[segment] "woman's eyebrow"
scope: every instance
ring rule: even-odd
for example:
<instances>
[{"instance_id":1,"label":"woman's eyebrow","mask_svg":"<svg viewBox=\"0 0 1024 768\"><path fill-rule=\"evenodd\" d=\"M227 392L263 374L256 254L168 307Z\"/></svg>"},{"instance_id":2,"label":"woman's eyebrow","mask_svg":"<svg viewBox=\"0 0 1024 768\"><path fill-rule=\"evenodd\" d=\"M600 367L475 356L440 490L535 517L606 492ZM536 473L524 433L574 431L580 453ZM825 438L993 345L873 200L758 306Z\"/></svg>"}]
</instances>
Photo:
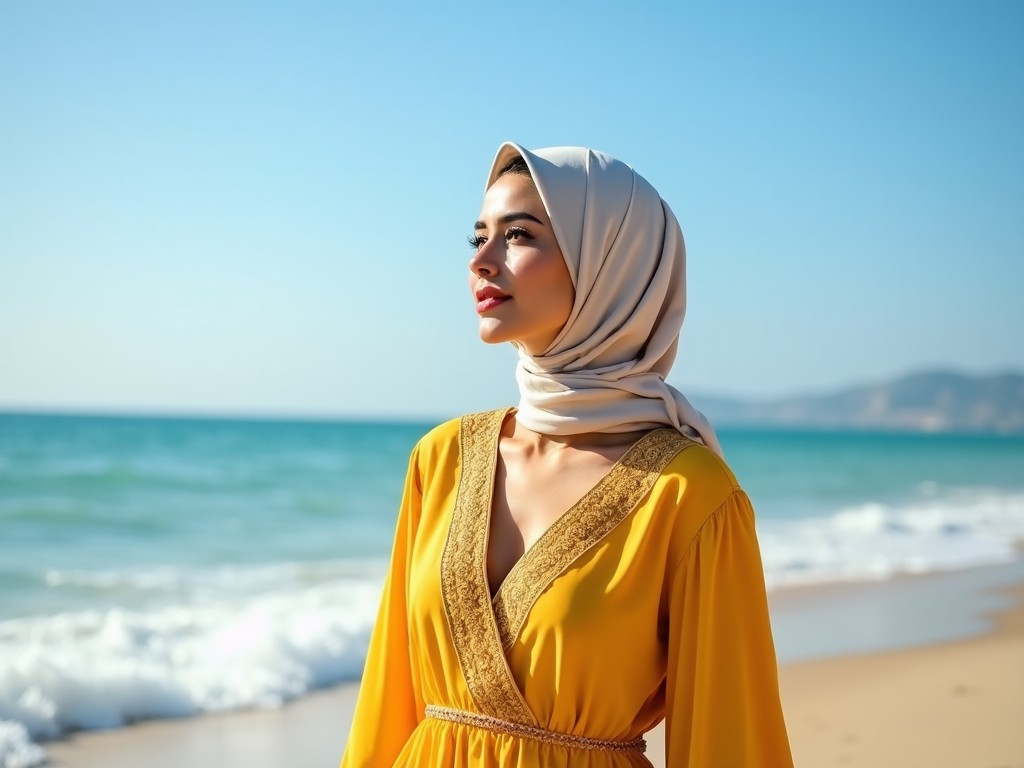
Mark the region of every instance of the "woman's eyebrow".
<instances>
[{"instance_id":1,"label":"woman's eyebrow","mask_svg":"<svg viewBox=\"0 0 1024 768\"><path fill-rule=\"evenodd\" d=\"M535 216L529 213L520 211L514 211L505 214L500 217L497 222L499 224L508 224L517 220L527 219L537 223L543 225L543 222ZM474 230L486 229L486 224L482 221L477 221L474 226Z\"/></svg>"}]
</instances>

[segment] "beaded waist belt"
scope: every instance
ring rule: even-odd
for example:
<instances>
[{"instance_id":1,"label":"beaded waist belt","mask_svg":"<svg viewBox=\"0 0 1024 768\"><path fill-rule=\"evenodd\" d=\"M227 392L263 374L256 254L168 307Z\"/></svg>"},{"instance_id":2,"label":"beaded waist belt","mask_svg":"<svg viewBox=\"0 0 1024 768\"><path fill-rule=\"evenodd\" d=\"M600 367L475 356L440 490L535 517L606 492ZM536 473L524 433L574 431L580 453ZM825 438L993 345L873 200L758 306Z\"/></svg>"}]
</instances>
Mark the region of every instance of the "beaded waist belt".
<instances>
[{"instance_id":1,"label":"beaded waist belt","mask_svg":"<svg viewBox=\"0 0 1024 768\"><path fill-rule=\"evenodd\" d=\"M606 740L561 733L525 724L516 723L485 715L436 705L426 705L425 712L427 717L481 728L493 732L526 738L562 746L596 750L625 751L646 752L646 742L641 736L627 741Z\"/></svg>"}]
</instances>

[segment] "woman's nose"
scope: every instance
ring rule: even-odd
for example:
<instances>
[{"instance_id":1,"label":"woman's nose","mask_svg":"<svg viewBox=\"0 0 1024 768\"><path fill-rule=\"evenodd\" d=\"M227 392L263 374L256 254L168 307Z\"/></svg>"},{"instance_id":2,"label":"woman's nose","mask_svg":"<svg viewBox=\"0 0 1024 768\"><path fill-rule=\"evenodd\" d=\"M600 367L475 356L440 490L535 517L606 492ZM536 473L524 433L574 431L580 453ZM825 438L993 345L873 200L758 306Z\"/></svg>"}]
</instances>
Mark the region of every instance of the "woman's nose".
<instances>
[{"instance_id":1,"label":"woman's nose","mask_svg":"<svg viewBox=\"0 0 1024 768\"><path fill-rule=\"evenodd\" d=\"M498 266L496 256L498 249L492 246L492 241L488 240L479 246L473 254L469 262L470 271L475 274L481 276L493 276L497 274L498 270Z\"/></svg>"}]
</instances>

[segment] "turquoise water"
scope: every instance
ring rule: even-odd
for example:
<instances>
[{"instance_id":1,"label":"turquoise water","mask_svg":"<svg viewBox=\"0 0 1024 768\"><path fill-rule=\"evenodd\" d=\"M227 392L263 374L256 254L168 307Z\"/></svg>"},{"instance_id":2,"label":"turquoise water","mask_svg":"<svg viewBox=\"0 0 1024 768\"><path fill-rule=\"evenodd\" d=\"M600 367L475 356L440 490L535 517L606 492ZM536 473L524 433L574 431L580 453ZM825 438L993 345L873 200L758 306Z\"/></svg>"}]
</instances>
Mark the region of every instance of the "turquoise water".
<instances>
[{"instance_id":1,"label":"turquoise water","mask_svg":"<svg viewBox=\"0 0 1024 768\"><path fill-rule=\"evenodd\" d=\"M152 587L159 583L161 568L169 595L172 577L230 567L257 575L260 566L291 564L313 569L339 561L363 562L387 556L409 450L431 424L306 422L0 415L0 618L43 614L89 606L140 604L157 591L137 588L147 573ZM921 569L929 570L924 534L941 525L950 533L1005 527L1007 539L1014 537L1024 483L1024 439L1007 437L725 430L720 436L731 465L754 501L765 538L783 532L801 537L844 514L846 528L874 528L882 536L917 524L921 538ZM778 560L766 540L768 572L784 581L794 564ZM993 552L979 552L972 541L965 554L978 560L998 559Z\"/></svg>"},{"instance_id":2,"label":"turquoise water","mask_svg":"<svg viewBox=\"0 0 1024 768\"><path fill-rule=\"evenodd\" d=\"M343 424L194 420L11 416L0 416L0 554L0 618L74 607L81 601L107 601L107 592L80 584L47 582L45 575L52 572L134 572L161 567L182 570L288 562L303 563L382 556L387 552L408 452L430 425L388 424Z\"/></svg>"},{"instance_id":3,"label":"turquoise water","mask_svg":"<svg viewBox=\"0 0 1024 768\"><path fill-rule=\"evenodd\" d=\"M901 504L942 494L956 488L1015 493L1024 492L1024 438L980 435L967 435L747 430L724 430L722 440L729 462L757 505L760 513L778 517L803 517L819 515L867 501Z\"/></svg>"},{"instance_id":4,"label":"turquoise water","mask_svg":"<svg viewBox=\"0 0 1024 768\"><path fill-rule=\"evenodd\" d=\"M377 603L409 452L430 424L348 423L60 416L0 415L0 719L20 724L36 739L80 728L115 727L140 718L190 715L239 707L272 705L359 674ZM767 582L774 591L793 584L878 581L906 573L940 572L1015 561L1014 543L1024 539L1024 439L1006 437L721 430L722 443L732 467L755 503ZM779 649L785 659L810 653L784 638Z\"/></svg>"}]
</instances>

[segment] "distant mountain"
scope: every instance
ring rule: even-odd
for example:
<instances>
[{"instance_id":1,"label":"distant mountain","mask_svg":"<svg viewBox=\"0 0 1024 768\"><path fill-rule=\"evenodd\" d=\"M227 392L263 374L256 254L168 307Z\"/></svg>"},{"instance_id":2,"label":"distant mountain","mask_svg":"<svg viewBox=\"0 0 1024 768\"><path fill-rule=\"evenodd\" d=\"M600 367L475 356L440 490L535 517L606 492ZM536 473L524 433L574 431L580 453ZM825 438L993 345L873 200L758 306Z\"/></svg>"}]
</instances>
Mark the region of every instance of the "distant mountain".
<instances>
[{"instance_id":1,"label":"distant mountain","mask_svg":"<svg viewBox=\"0 0 1024 768\"><path fill-rule=\"evenodd\" d=\"M948 371L932 371L914 374L889 382L855 387L832 393L793 397L768 401L756 401L711 397L693 397L694 403L715 425L874 429L925 432L991 432L1009 434L1024 434L1024 375L1015 372L979 377Z\"/></svg>"}]
</instances>

